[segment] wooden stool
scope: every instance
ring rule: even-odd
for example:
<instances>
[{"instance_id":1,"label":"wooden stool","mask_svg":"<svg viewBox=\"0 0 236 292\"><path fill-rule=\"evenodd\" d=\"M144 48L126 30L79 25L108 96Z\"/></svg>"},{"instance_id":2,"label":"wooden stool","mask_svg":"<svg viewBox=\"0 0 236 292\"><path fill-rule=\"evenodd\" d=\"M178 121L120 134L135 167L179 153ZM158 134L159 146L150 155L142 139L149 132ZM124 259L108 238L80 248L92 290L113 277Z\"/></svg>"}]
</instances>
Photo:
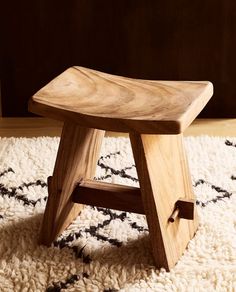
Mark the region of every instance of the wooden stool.
<instances>
[{"instance_id":1,"label":"wooden stool","mask_svg":"<svg viewBox=\"0 0 236 292\"><path fill-rule=\"evenodd\" d=\"M40 115L64 121L64 125L54 170L53 176L48 178L48 187L49 195L40 234L40 242L49 246L77 216L85 204L145 214L148 224L153 255L158 268L163 267L168 270L175 265L185 249L189 241L195 234L198 224L191 179L183 144L182 133L189 125L204 107L213 93L213 85L209 82L150 81L126 78L112 75L80 67L72 67L64 72L35 94L29 101L29 110ZM140 184L140 188L117 185L93 180L103 138L105 130L119 132L128 132L130 137L133 152Z\"/></svg>"}]
</instances>

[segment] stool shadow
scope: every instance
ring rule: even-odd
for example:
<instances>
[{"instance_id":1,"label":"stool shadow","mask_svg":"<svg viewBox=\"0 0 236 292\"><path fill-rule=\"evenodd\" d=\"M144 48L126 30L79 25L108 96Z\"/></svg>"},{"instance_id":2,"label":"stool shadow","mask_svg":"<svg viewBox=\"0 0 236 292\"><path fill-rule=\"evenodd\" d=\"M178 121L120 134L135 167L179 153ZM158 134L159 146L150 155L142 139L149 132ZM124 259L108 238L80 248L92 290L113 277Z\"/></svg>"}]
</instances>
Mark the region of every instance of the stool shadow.
<instances>
[{"instance_id":1,"label":"stool shadow","mask_svg":"<svg viewBox=\"0 0 236 292\"><path fill-rule=\"evenodd\" d=\"M48 247L38 244L39 232L43 216L43 214L41 213L24 218L19 218L1 225L0 230L0 261L4 260L9 267L12 267L14 259L17 257L24 267L24 262L27 257L31 257L33 262L48 262L45 272L47 275L47 285L51 284L51 267L55 267L62 262L66 265L70 265L74 261L79 261L79 265L83 265L83 270L92 276L94 271L91 265L104 267L107 271L115 270L114 277L120 278L120 271L128 275L132 274L135 275L140 272L144 278L146 274L154 268L154 263L151 252L150 242L148 234L140 234L138 238L124 243L119 247L104 244L99 244L97 248L90 251L85 244L84 252L84 256L88 255L92 260L90 264L82 263L82 259L77 257L72 248L68 246L61 249L52 246ZM72 242L72 245L77 245L79 250L83 247L79 239L78 242ZM21 267L21 263L17 267L13 266L13 270L16 269L16 273ZM37 270L31 272L37 275ZM130 281L128 279L124 284L126 284Z\"/></svg>"},{"instance_id":2,"label":"stool shadow","mask_svg":"<svg viewBox=\"0 0 236 292\"><path fill-rule=\"evenodd\" d=\"M41 213L25 218L19 218L16 220L2 225L0 229L0 259L9 261L12 257L16 256L19 260L23 259L25 255L30 255L35 261L50 257L50 261L54 262L58 261L57 257L63 258L66 255L67 260L80 260L73 251L73 250L70 246L60 249L54 246L48 247L38 244L39 232L43 216L43 214ZM152 257L149 236L148 234L142 234L136 239L124 243L119 247L104 244L98 244L97 248L89 250L86 244L83 253L83 257L88 255L92 262L97 262L101 265L110 266L121 265L123 269L128 269L135 266L137 269L145 267L150 268L155 265ZM79 242L72 242L72 245L78 246L78 250L83 248L83 244ZM86 266L86 262L82 265Z\"/></svg>"},{"instance_id":3,"label":"stool shadow","mask_svg":"<svg viewBox=\"0 0 236 292\"><path fill-rule=\"evenodd\" d=\"M0 239L1 237L0 246L1 246L0 253L0 258L9 257L10 254L16 253L19 255L24 253L29 253L39 247L45 249L49 248L38 243L39 232L43 216L44 214L40 213L24 218L18 218L9 222L3 223L0 229ZM87 250L86 246L85 244L84 255L88 254L92 260L98 261L103 264L113 264L116 262L125 266L129 266L139 264L147 264L152 265L154 264L151 253L151 248L148 234L144 234L135 239L124 243L119 247L98 243L98 248L93 250ZM49 249L55 249L60 250L53 246ZM80 245L79 240L78 243L72 245ZM126 259L128 254L128 260ZM62 249L68 248L66 247Z\"/></svg>"},{"instance_id":4,"label":"stool shadow","mask_svg":"<svg viewBox=\"0 0 236 292\"><path fill-rule=\"evenodd\" d=\"M40 227L43 214L37 214L35 215L24 218L16 218L13 220L9 220L5 222L4 216L1 220L2 225L0 227L0 239L1 237L0 244L1 248L0 249L0 258L2 259L7 258L17 252L17 255L24 254L24 252L29 252L34 250L37 245L38 236L38 232Z\"/></svg>"},{"instance_id":5,"label":"stool shadow","mask_svg":"<svg viewBox=\"0 0 236 292\"><path fill-rule=\"evenodd\" d=\"M154 262L151 251L151 246L148 234L143 234L136 239L130 240L124 243L119 247L108 245L101 246L102 244L96 249L92 251L87 249L85 244L84 253L85 257L88 254L92 261L97 261L101 264L107 265L114 265L118 264L124 267L130 267L136 265L141 265L154 266Z\"/></svg>"}]
</instances>

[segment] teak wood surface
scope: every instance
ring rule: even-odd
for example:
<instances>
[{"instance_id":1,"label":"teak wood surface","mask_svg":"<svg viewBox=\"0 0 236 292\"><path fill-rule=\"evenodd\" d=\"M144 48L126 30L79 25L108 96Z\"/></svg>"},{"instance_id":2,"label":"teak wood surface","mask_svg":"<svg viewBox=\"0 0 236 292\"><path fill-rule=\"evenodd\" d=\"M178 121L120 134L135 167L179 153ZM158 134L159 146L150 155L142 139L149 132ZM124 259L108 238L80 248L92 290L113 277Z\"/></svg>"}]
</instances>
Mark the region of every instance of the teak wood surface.
<instances>
[{"instance_id":1,"label":"teak wood surface","mask_svg":"<svg viewBox=\"0 0 236 292\"><path fill-rule=\"evenodd\" d=\"M136 187L127 186L116 184L103 182L92 180L86 180L80 182L76 187L72 195L74 202L95 206L114 209L128 212L132 212L136 213L145 214L143 207L140 189Z\"/></svg>"},{"instance_id":2,"label":"teak wood surface","mask_svg":"<svg viewBox=\"0 0 236 292\"><path fill-rule=\"evenodd\" d=\"M168 270L174 266L184 251L190 239L194 236L198 223L196 210L194 216L194 220L187 220L179 218L173 223L168 221L175 208L176 202L182 197L186 199L194 199L194 195L189 171L182 140L182 134L178 135L148 135L130 134L131 143L138 174L143 203L146 216L149 228L151 244L156 265L159 268L164 267Z\"/></svg>"},{"instance_id":3,"label":"teak wood surface","mask_svg":"<svg viewBox=\"0 0 236 292\"><path fill-rule=\"evenodd\" d=\"M65 228L77 217L83 206L80 204L73 203L71 195L77 183L82 179L89 179L94 177L102 141L105 132L101 130L83 128L71 123L65 123L62 134L52 178L48 180L48 189L49 195L43 219L39 242L49 246L55 238L62 233Z\"/></svg>"},{"instance_id":4,"label":"teak wood surface","mask_svg":"<svg viewBox=\"0 0 236 292\"><path fill-rule=\"evenodd\" d=\"M128 132L136 132L150 134L177 134L183 132L201 111L209 100L213 93L213 87L211 83L207 81L157 81L134 79L112 75L81 67L71 67L61 74L40 90L29 100L29 110L38 114L60 120L67 121L72 121L86 127L113 131Z\"/></svg>"}]
</instances>

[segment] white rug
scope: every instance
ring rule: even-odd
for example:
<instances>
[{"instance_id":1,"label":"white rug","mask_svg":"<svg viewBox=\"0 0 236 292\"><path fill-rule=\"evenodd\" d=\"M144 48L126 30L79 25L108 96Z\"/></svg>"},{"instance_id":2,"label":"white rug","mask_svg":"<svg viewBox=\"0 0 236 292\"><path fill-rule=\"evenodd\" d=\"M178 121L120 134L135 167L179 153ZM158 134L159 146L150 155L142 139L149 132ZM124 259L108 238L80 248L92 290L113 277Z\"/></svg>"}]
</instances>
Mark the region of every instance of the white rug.
<instances>
[{"instance_id":1,"label":"white rug","mask_svg":"<svg viewBox=\"0 0 236 292\"><path fill-rule=\"evenodd\" d=\"M46 179L52 172L59 139L55 138L19 139L0 139L0 291L49 291L53 292L60 291L111 291L208 291L236 291L236 138L218 138L200 137L185 139L194 188L197 198L200 226L195 237L178 263L170 272L155 269L150 251L148 233L145 217L140 215L87 206L77 219L55 243L49 248L37 244L40 224L45 206L47 194ZM105 138L96 177L111 182L134 185L138 184L129 142L127 138Z\"/></svg>"}]
</instances>

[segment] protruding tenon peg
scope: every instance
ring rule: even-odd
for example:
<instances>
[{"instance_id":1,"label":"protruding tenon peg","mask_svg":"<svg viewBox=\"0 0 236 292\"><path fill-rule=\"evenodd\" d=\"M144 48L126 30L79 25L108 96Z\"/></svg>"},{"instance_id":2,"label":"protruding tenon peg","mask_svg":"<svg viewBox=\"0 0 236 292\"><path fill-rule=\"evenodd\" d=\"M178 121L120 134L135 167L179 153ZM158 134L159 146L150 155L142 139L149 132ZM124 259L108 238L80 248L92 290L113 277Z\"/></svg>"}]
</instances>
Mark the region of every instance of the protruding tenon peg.
<instances>
[{"instance_id":1,"label":"protruding tenon peg","mask_svg":"<svg viewBox=\"0 0 236 292\"><path fill-rule=\"evenodd\" d=\"M169 222L174 223L177 218L179 214L179 208L175 208L175 209L169 218Z\"/></svg>"}]
</instances>

